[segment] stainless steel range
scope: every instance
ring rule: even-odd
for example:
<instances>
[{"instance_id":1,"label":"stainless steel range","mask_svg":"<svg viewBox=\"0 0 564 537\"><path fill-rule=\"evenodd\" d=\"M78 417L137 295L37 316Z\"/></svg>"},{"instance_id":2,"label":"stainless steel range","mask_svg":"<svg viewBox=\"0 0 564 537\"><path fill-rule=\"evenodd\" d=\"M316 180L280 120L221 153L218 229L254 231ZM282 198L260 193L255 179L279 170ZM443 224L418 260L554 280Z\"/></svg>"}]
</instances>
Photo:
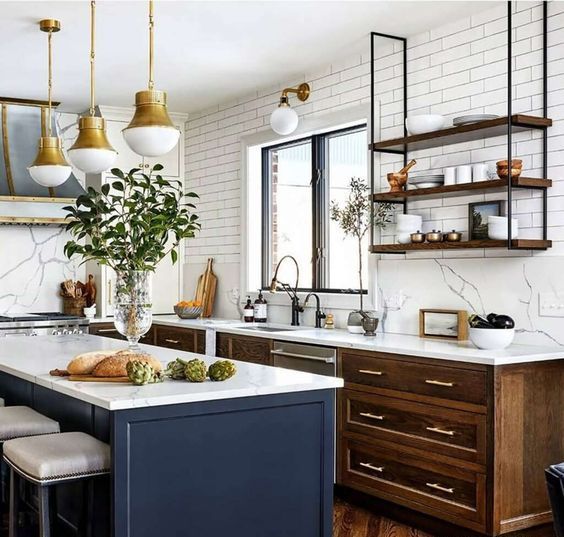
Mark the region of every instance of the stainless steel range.
<instances>
[{"instance_id":1,"label":"stainless steel range","mask_svg":"<svg viewBox=\"0 0 564 537\"><path fill-rule=\"evenodd\" d=\"M41 312L37 313L30 313L8 314L0 315L0 338L5 337L28 336L51 335L84 334L89 332L89 320L81 317L63 314L59 312Z\"/></svg>"}]
</instances>

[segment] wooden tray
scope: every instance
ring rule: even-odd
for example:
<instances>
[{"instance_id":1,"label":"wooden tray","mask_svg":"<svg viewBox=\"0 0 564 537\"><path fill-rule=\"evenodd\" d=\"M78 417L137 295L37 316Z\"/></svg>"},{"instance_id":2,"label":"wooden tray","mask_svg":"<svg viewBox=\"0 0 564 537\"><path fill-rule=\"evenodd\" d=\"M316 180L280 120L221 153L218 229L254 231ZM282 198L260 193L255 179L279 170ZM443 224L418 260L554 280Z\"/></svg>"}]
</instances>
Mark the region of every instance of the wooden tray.
<instances>
[{"instance_id":1,"label":"wooden tray","mask_svg":"<svg viewBox=\"0 0 564 537\"><path fill-rule=\"evenodd\" d=\"M123 383L129 383L131 382L128 377L97 377L90 375L71 375L66 377L69 381L90 382L100 382Z\"/></svg>"}]
</instances>

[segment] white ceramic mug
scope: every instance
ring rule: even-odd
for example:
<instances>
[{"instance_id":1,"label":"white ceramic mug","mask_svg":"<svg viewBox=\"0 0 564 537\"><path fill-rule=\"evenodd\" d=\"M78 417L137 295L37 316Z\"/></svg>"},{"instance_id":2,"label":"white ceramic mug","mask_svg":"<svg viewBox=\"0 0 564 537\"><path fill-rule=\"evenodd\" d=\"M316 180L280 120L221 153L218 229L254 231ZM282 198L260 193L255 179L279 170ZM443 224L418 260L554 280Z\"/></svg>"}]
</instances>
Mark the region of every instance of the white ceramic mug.
<instances>
[{"instance_id":1,"label":"white ceramic mug","mask_svg":"<svg viewBox=\"0 0 564 537\"><path fill-rule=\"evenodd\" d=\"M472 182L472 165L461 165L456 168L456 180L457 184L468 183Z\"/></svg>"},{"instance_id":2,"label":"white ceramic mug","mask_svg":"<svg viewBox=\"0 0 564 537\"><path fill-rule=\"evenodd\" d=\"M472 164L472 181L475 182L485 181L489 179L488 174L489 168L487 164L482 163Z\"/></svg>"},{"instance_id":3,"label":"white ceramic mug","mask_svg":"<svg viewBox=\"0 0 564 537\"><path fill-rule=\"evenodd\" d=\"M449 185L453 185L456 184L456 167L449 167L444 169L444 184L445 186Z\"/></svg>"}]
</instances>

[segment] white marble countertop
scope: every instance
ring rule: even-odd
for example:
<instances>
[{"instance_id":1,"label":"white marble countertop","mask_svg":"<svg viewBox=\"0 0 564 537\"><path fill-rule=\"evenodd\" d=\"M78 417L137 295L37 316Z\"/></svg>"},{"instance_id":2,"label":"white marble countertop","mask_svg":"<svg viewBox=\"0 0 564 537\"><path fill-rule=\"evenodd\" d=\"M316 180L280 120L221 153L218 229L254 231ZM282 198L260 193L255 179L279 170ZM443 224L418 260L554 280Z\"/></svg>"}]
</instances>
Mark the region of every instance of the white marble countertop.
<instances>
[{"instance_id":1,"label":"white marble countertop","mask_svg":"<svg viewBox=\"0 0 564 537\"><path fill-rule=\"evenodd\" d=\"M65 369L69 361L78 354L88 351L125 348L122 341L90 335L68 335L13 338L0 338L0 371L7 373L64 394L107 409L112 410L196 402L337 388L343 386L343 379L236 361L237 375L223 382L192 383L167 379L162 383L140 386L118 383L72 382L65 378L49 376L49 371L56 368ZM198 357L209 364L218 359L154 346L140 346L165 364L180 356L186 360Z\"/></svg>"},{"instance_id":2,"label":"white marble countertop","mask_svg":"<svg viewBox=\"0 0 564 537\"><path fill-rule=\"evenodd\" d=\"M341 329L325 330L305 326L293 327L286 325L269 323L259 325L282 329L278 331L270 331L250 330L245 327L259 326L256 324L246 324L240 321L223 319L208 319L182 320L175 315L157 316L152 317L154 324L200 329L300 343L364 350L429 358L441 359L489 365L502 365L561 359L564 359L564 349L539 346L523 345L514 344L505 349L492 351L478 349L470 341L456 342L429 339L411 335L377 333L375 337L353 334ZM112 318L96 319L90 322L113 322Z\"/></svg>"}]
</instances>

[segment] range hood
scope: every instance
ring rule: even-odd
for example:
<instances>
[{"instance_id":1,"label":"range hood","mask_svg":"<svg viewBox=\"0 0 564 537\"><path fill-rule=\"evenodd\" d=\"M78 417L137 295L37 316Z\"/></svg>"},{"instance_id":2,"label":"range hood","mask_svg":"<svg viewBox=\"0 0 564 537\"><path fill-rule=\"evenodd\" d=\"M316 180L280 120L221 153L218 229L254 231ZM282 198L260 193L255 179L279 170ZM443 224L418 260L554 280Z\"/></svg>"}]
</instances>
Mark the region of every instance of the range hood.
<instances>
[{"instance_id":1,"label":"range hood","mask_svg":"<svg viewBox=\"0 0 564 537\"><path fill-rule=\"evenodd\" d=\"M74 202L77 196L84 193L84 188L73 173L64 184L54 188L46 188L33 181L27 169L34 160L37 152L38 140L46 132L47 103L42 101L31 101L0 97L1 150L0 155L0 224L60 225L64 223L64 214L62 207ZM59 135L58 120L59 115L56 111L52 115L52 130L55 136Z\"/></svg>"}]
</instances>

